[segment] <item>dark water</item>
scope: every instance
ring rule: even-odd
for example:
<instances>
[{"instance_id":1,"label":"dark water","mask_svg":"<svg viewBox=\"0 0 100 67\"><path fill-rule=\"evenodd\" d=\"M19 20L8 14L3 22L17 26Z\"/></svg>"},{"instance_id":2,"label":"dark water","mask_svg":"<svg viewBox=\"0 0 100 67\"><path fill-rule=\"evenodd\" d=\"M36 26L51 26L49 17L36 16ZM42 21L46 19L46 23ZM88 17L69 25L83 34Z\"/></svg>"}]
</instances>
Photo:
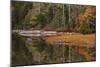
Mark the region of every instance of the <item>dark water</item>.
<instances>
[{"instance_id":1,"label":"dark water","mask_svg":"<svg viewBox=\"0 0 100 67\"><path fill-rule=\"evenodd\" d=\"M59 45L59 43L55 44L51 44L45 43L45 39L44 41L41 37L36 38L32 37L34 38L31 38L33 42L29 45L32 47L30 48L35 50L32 51L33 54L36 50L37 53L40 53L40 59L37 59L42 61L38 63L57 63L70 62L85 61L90 61L95 59L91 58L90 57L94 57L95 58L95 47L91 48L87 47L71 46L67 46L71 44L65 45L60 43ZM35 47L36 49L34 49ZM34 55L35 57L35 54ZM88 58L89 57L89 60Z\"/></svg>"},{"instance_id":2,"label":"dark water","mask_svg":"<svg viewBox=\"0 0 100 67\"><path fill-rule=\"evenodd\" d=\"M24 62L25 60L30 62L27 63L30 64L46 64L57 63L74 62L87 61L91 61L95 60L95 47L90 47L92 48L86 47L72 46L66 45L59 43L61 44L57 43L59 44L50 44L46 43L44 39L41 37L25 37L18 35L14 37L12 37L16 39L12 41L15 42L11 45L15 44L17 47L18 48L15 48L11 51L15 54L11 57L15 58L13 59L11 60L15 61L14 59L19 59L20 60L15 60L17 61L13 63L16 64L20 61L23 61ZM22 59L23 58L19 58L17 57L18 55L16 54L22 54L20 51L22 51L24 54L19 57L26 57ZM18 50L17 49L21 50L19 51L19 53L16 51L14 50ZM24 64L26 64L26 61L25 63L19 63L23 65ZM25 48L22 47L24 46L20 46L20 45L24 45ZM30 59L32 61L29 61ZM26 50L27 48L27 52ZM19 45L18 44L19 42ZM26 54L27 53L29 54Z\"/></svg>"}]
</instances>

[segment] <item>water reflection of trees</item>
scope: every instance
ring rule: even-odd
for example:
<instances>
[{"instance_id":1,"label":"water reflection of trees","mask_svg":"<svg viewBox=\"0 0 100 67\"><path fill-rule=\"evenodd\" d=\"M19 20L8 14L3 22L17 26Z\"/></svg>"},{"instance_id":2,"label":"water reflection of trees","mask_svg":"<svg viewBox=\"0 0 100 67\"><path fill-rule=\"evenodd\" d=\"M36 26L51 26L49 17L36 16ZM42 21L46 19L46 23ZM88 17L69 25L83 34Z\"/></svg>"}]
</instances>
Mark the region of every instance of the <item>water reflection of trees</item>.
<instances>
[{"instance_id":1,"label":"water reflection of trees","mask_svg":"<svg viewBox=\"0 0 100 67\"><path fill-rule=\"evenodd\" d=\"M90 59L92 58L88 59L87 58L84 54L80 54L79 51L79 49L83 49L84 51L85 52L90 55L90 53L92 57L95 57L95 49L93 48L84 47L74 46L70 46L70 54L69 51L69 46L67 45L64 46L64 51L63 53L63 49L62 45L64 44L59 44L61 45L57 44L51 44L53 45L45 43L45 41L41 38L34 39L33 37L33 45L31 45L32 49L34 49L36 50L33 50L33 54L35 55L32 56L38 55L37 54L38 52L40 56L37 57L39 57L36 64L51 63L58 63L69 62L69 60L72 62L86 61L90 61L95 59ZM69 53L71 57L69 59ZM86 50L87 49L89 50ZM35 51L35 53L34 52Z\"/></svg>"},{"instance_id":2,"label":"water reflection of trees","mask_svg":"<svg viewBox=\"0 0 100 67\"><path fill-rule=\"evenodd\" d=\"M52 44L52 45L45 42L45 40L44 40L40 37L31 37L32 41L32 43L28 43L27 40L27 38L25 37L23 37L17 34L13 34L12 37L13 35L12 42L12 58L13 58L12 60L13 64L17 64L15 65L20 64L20 65L27 64L43 64L47 63L45 64L54 63L58 63L69 62L70 59L70 61L71 62L86 61L96 60L95 59L95 48L80 47L78 46L71 46L65 45L64 47L64 51L63 53L63 49L62 45L64 44ZM86 53L92 56L88 59L86 58L88 57L90 56L87 56L87 57L83 54L82 53L82 51L80 55L80 51L79 53L80 49L82 49L84 52L83 53L86 52L88 52ZM69 49L70 51L70 53L69 53ZM69 58L69 54L70 56L70 58ZM93 57L92 59L90 58ZM70 49L69 48L70 46Z\"/></svg>"},{"instance_id":3,"label":"water reflection of trees","mask_svg":"<svg viewBox=\"0 0 100 67\"><path fill-rule=\"evenodd\" d=\"M32 55L29 51L25 45L26 45L25 40L26 39L21 36L17 34L12 34L12 64L15 65L23 65L27 64L25 65L33 63L33 60L31 59L32 57Z\"/></svg>"}]
</instances>

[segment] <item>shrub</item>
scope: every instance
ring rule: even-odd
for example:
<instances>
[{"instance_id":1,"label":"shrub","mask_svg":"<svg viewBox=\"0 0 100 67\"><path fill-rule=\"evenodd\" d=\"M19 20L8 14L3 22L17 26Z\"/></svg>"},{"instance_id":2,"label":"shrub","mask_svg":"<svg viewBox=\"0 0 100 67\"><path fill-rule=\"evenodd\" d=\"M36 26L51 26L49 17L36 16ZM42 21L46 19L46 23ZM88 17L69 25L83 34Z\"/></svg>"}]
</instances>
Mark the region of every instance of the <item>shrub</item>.
<instances>
[{"instance_id":1,"label":"shrub","mask_svg":"<svg viewBox=\"0 0 100 67\"><path fill-rule=\"evenodd\" d=\"M80 33L84 34L89 33L89 28L88 24L84 23L81 23L79 29Z\"/></svg>"}]
</instances>

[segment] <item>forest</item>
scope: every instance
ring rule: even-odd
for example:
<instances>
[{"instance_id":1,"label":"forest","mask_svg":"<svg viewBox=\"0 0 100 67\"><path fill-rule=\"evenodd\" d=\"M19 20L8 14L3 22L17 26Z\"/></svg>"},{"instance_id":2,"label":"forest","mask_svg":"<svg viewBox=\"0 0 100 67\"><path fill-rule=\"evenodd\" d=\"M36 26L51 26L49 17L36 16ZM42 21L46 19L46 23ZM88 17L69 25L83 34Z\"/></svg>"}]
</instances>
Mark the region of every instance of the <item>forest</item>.
<instances>
[{"instance_id":1,"label":"forest","mask_svg":"<svg viewBox=\"0 0 100 67\"><path fill-rule=\"evenodd\" d=\"M43 37L45 36L33 37L35 36L28 37L22 36L17 33L13 32L15 33L12 32L12 65L19 65L38 64L43 64L60 63L71 62L90 61L94 61L95 59L95 42L96 24L96 8L95 6L85 5L66 4L54 3L30 2L26 2L12 1L11 6L11 16L12 22L11 20L12 27L12 31L15 30L33 30L52 31L56 31L57 33L61 32L60 35L51 36ZM93 46L91 47L86 45L90 45L93 44ZM63 45L66 41L67 45ZM87 46L79 46L82 45L84 44ZM57 41L61 42L59 44ZM73 44L77 44L78 45L73 45ZM27 41L30 40L31 42ZM69 35L73 34L72 35L72 36ZM57 42L57 43L53 43L56 42ZM72 44L71 46L69 45Z\"/></svg>"},{"instance_id":2,"label":"forest","mask_svg":"<svg viewBox=\"0 0 100 67\"><path fill-rule=\"evenodd\" d=\"M13 24L12 28L15 29L23 29L27 30L34 29L47 29L59 31L75 32L86 33L95 33L95 29L96 17L96 10L95 6L91 6L87 5L86 6L80 5L72 5L60 4L44 3L35 3L29 2L31 3L25 2L26 3L20 2L16 2L11 4L13 5L12 8L12 26Z\"/></svg>"}]
</instances>

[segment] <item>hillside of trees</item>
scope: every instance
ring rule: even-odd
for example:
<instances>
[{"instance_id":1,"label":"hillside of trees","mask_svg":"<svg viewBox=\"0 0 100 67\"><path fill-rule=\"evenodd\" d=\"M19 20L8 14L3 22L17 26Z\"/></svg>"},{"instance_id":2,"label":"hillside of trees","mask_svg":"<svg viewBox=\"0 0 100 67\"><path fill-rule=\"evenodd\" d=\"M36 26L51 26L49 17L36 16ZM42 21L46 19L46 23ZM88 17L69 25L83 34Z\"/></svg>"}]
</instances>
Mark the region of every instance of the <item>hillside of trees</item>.
<instances>
[{"instance_id":1,"label":"hillside of trees","mask_svg":"<svg viewBox=\"0 0 100 67\"><path fill-rule=\"evenodd\" d=\"M96 10L95 6L81 5L72 5L60 4L44 3L35 3L29 2L31 3L27 2L12 2L12 7L11 5L12 13L12 29L21 29L28 30L33 29L46 30L44 29L50 30L63 31L72 32L89 33L95 33L96 17Z\"/></svg>"}]
</instances>

